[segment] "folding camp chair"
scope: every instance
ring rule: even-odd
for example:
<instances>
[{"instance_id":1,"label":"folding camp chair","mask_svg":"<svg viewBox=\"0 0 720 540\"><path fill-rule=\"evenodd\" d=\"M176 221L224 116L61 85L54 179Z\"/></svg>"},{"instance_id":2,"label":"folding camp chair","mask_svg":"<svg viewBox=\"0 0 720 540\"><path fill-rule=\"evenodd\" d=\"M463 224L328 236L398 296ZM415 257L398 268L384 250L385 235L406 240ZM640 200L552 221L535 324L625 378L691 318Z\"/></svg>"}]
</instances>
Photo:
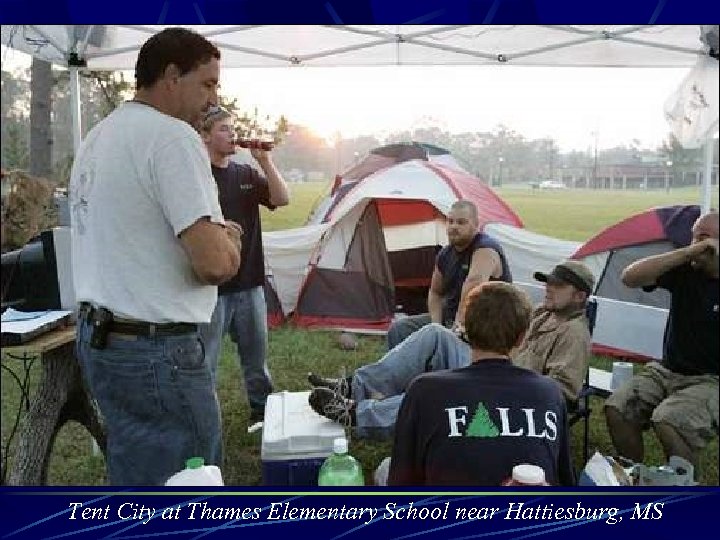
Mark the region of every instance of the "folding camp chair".
<instances>
[{"instance_id":1,"label":"folding camp chair","mask_svg":"<svg viewBox=\"0 0 720 540\"><path fill-rule=\"evenodd\" d=\"M583 449L584 464L588 462L589 432L589 422L591 413L590 402L590 397L595 394L594 390L589 383L589 368L586 372L586 377L577 402L577 406L574 410L570 411L569 420L570 427L583 418L584 422ZM590 297L586 304L586 316L588 320L588 325L591 337L593 335L597 314L598 304L596 298Z\"/></svg>"}]
</instances>

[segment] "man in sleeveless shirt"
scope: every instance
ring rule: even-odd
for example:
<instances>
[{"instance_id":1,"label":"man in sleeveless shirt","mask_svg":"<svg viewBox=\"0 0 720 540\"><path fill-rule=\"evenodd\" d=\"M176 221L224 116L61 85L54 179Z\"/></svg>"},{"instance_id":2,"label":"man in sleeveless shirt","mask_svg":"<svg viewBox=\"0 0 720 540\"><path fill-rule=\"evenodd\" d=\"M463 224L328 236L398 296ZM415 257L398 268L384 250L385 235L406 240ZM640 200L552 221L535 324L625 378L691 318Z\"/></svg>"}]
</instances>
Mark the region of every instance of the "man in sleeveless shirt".
<instances>
[{"instance_id":1,"label":"man in sleeveless shirt","mask_svg":"<svg viewBox=\"0 0 720 540\"><path fill-rule=\"evenodd\" d=\"M449 244L442 249L437 255L427 299L428 313L406 317L392 323L387 335L387 346L389 351L418 329L430 323L438 323L448 328L459 328L464 318L462 311L463 301L468 292L481 283L492 280L511 282L512 276L504 253L499 243L489 236L477 231L479 223L477 209L471 201L459 200L452 205L448 213L446 226Z\"/></svg>"}]
</instances>

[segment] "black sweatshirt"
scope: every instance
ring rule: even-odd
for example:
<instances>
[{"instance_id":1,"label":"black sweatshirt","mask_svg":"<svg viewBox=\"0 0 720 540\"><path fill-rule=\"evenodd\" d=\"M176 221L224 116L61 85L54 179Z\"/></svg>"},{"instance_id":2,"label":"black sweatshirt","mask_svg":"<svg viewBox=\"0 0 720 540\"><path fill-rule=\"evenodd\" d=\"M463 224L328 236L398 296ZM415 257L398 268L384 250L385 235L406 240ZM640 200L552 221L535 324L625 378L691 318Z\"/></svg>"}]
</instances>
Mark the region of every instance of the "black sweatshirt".
<instances>
[{"instance_id":1,"label":"black sweatshirt","mask_svg":"<svg viewBox=\"0 0 720 540\"><path fill-rule=\"evenodd\" d=\"M575 477L570 454L565 400L557 384L548 378L526 369L515 366L506 359L491 359L480 361L464 368L424 374L415 379L408 388L398 415L388 485L467 485L496 486L511 476L513 466L524 463L538 465L544 469L547 482L553 485L575 485Z\"/></svg>"}]
</instances>

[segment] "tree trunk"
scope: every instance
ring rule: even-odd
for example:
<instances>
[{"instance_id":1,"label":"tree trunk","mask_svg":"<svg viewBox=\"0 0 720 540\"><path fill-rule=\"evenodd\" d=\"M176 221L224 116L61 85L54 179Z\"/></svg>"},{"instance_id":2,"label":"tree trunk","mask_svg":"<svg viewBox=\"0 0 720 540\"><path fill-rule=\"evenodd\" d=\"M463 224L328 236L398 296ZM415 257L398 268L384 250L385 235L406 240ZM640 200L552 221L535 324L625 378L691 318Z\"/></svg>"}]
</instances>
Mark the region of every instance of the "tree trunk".
<instances>
[{"instance_id":1,"label":"tree trunk","mask_svg":"<svg viewBox=\"0 0 720 540\"><path fill-rule=\"evenodd\" d=\"M33 57L31 69L31 100L30 123L30 175L49 178L52 172L52 141L50 125L51 119L51 93L53 84L51 63Z\"/></svg>"},{"instance_id":2,"label":"tree trunk","mask_svg":"<svg viewBox=\"0 0 720 540\"><path fill-rule=\"evenodd\" d=\"M14 450L11 464L8 471L7 484L15 486L34 485L43 485L47 483L47 469L50 456L57 433L67 421L74 420L84 426L93 436L104 454L106 446L106 438L101 418L84 386L79 365L74 356L74 343L71 342L54 350L46 352L42 360L42 372L41 379L30 409L24 419Z\"/></svg>"}]
</instances>

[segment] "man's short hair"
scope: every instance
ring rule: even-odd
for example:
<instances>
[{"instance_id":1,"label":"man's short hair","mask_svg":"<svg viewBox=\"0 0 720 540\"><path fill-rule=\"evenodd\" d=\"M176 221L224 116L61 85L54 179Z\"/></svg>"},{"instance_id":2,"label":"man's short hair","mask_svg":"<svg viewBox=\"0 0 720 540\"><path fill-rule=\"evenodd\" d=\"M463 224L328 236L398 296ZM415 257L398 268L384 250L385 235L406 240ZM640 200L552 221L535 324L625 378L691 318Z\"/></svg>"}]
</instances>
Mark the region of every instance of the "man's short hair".
<instances>
[{"instance_id":1,"label":"man's short hair","mask_svg":"<svg viewBox=\"0 0 720 540\"><path fill-rule=\"evenodd\" d=\"M149 38L142 46L138 55L135 68L136 89L152 86L160 79L169 65L173 64L177 66L181 75L185 74L208 62L213 58L220 59L220 50L204 37L197 33L184 28L167 28Z\"/></svg>"},{"instance_id":2,"label":"man's short hair","mask_svg":"<svg viewBox=\"0 0 720 540\"><path fill-rule=\"evenodd\" d=\"M693 224L693 228L698 223L702 221L710 222L716 229L720 223L720 217L716 209L712 208L706 212L699 215Z\"/></svg>"},{"instance_id":3,"label":"man's short hair","mask_svg":"<svg viewBox=\"0 0 720 540\"><path fill-rule=\"evenodd\" d=\"M232 114L226 109L220 106L211 106L208 110L204 117L200 127L202 131L207 133L210 132L215 123L219 121L224 120L228 118L232 118Z\"/></svg>"},{"instance_id":4,"label":"man's short hair","mask_svg":"<svg viewBox=\"0 0 720 540\"><path fill-rule=\"evenodd\" d=\"M470 211L471 217L476 223L479 221L478 213L476 205L472 201L468 200L461 199L453 203L450 208L450 211L457 210L462 210L466 209Z\"/></svg>"},{"instance_id":5,"label":"man's short hair","mask_svg":"<svg viewBox=\"0 0 720 540\"><path fill-rule=\"evenodd\" d=\"M482 284L472 290L468 295L465 317L465 329L466 337L472 347L481 350L507 354L517 345L521 336L527 329L529 325L533 308L530 300L525 293L512 284L498 281L490 281Z\"/></svg>"}]
</instances>

